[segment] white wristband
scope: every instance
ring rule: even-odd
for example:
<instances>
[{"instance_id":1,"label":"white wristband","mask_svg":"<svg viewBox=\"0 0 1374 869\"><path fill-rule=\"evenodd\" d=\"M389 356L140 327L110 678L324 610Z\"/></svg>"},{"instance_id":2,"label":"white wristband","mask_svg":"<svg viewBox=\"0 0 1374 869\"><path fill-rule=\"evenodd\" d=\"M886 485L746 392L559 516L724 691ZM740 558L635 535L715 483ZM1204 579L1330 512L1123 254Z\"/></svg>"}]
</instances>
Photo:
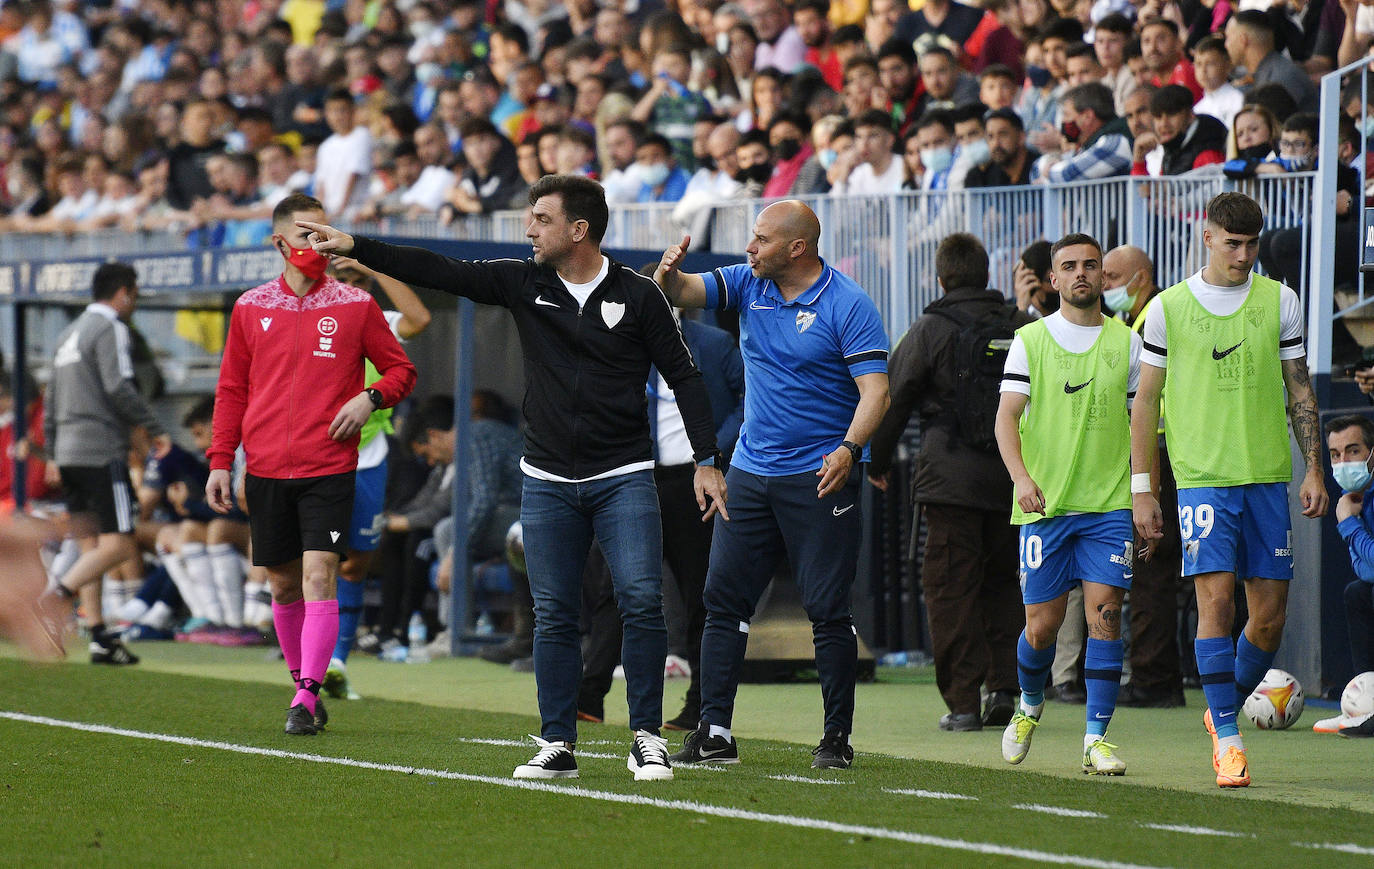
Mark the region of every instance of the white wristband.
<instances>
[{"instance_id":1,"label":"white wristband","mask_svg":"<svg viewBox=\"0 0 1374 869\"><path fill-rule=\"evenodd\" d=\"M1152 493L1151 476L1149 473L1131 474L1130 489L1132 494Z\"/></svg>"}]
</instances>

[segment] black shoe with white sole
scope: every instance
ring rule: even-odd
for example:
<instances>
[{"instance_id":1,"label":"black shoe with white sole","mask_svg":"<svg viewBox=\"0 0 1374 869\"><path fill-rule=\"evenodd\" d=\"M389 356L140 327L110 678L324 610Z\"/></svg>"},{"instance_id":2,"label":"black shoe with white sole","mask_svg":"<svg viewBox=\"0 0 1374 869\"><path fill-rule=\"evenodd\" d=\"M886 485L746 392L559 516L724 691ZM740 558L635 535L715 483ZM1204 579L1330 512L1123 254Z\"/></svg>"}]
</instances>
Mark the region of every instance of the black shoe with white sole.
<instances>
[{"instance_id":1,"label":"black shoe with white sole","mask_svg":"<svg viewBox=\"0 0 1374 869\"><path fill-rule=\"evenodd\" d=\"M124 665L132 665L139 663L139 658L131 653L127 647L117 635L106 633L89 643L90 659L93 664Z\"/></svg>"},{"instance_id":2,"label":"black shoe with white sole","mask_svg":"<svg viewBox=\"0 0 1374 869\"><path fill-rule=\"evenodd\" d=\"M539 750L531 760L519 766L514 770L513 777L517 779L539 779L578 778L579 773L574 755L574 747L572 743L557 741L547 741L531 735L531 739L539 746Z\"/></svg>"},{"instance_id":3,"label":"black shoe with white sole","mask_svg":"<svg viewBox=\"0 0 1374 869\"><path fill-rule=\"evenodd\" d=\"M849 744L847 734L839 731L830 731L825 734L817 747L812 752L814 757L812 765L813 769L847 769L851 767L854 755L853 749Z\"/></svg>"},{"instance_id":4,"label":"black shoe with white sole","mask_svg":"<svg viewBox=\"0 0 1374 869\"><path fill-rule=\"evenodd\" d=\"M672 780L674 776L668 758L666 739L647 731L640 730L635 732L626 767L632 772L636 781L653 780Z\"/></svg>"},{"instance_id":5,"label":"black shoe with white sole","mask_svg":"<svg viewBox=\"0 0 1374 869\"><path fill-rule=\"evenodd\" d=\"M735 764L740 762L737 743L732 737L710 736L710 726L702 722L697 729L689 733L684 741L683 748L669 757L670 761L675 764L698 764L702 763L725 764Z\"/></svg>"},{"instance_id":6,"label":"black shoe with white sole","mask_svg":"<svg viewBox=\"0 0 1374 869\"><path fill-rule=\"evenodd\" d=\"M285 733L291 735L314 735L318 733L318 729L315 724L315 718L303 703L298 703L288 709L288 715L285 727Z\"/></svg>"}]
</instances>

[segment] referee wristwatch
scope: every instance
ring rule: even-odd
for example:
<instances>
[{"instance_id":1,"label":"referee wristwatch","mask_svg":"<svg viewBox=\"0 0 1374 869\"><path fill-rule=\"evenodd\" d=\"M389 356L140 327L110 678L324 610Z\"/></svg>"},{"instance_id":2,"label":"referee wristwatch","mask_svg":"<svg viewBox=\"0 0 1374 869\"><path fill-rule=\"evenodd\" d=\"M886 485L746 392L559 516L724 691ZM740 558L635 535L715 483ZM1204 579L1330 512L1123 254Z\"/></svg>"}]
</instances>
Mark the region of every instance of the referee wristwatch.
<instances>
[{"instance_id":1,"label":"referee wristwatch","mask_svg":"<svg viewBox=\"0 0 1374 869\"><path fill-rule=\"evenodd\" d=\"M861 462L862 452L862 447L854 442L846 440L842 442L841 447L847 449L851 454L853 464L857 466Z\"/></svg>"},{"instance_id":2,"label":"referee wristwatch","mask_svg":"<svg viewBox=\"0 0 1374 869\"><path fill-rule=\"evenodd\" d=\"M375 409L382 409L384 401L382 393L377 389L370 387L364 390L371 401Z\"/></svg>"}]
</instances>

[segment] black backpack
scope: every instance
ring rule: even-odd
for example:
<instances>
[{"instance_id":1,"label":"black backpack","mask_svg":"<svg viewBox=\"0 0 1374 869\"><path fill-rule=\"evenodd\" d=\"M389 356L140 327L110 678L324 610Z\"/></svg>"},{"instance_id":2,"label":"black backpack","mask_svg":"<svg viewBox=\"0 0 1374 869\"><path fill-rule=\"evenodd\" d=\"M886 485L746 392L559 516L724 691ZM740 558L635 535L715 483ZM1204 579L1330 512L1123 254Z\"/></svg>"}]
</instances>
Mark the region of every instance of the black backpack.
<instances>
[{"instance_id":1,"label":"black backpack","mask_svg":"<svg viewBox=\"0 0 1374 869\"><path fill-rule=\"evenodd\" d=\"M986 452L996 452L995 424L1005 364L1017 326L1013 321L1018 309L1008 305L984 306L977 315L961 307L930 306L924 313L939 315L953 322L958 329L954 344L955 382L954 404L941 412L935 419L952 425L956 436L969 447Z\"/></svg>"}]
</instances>

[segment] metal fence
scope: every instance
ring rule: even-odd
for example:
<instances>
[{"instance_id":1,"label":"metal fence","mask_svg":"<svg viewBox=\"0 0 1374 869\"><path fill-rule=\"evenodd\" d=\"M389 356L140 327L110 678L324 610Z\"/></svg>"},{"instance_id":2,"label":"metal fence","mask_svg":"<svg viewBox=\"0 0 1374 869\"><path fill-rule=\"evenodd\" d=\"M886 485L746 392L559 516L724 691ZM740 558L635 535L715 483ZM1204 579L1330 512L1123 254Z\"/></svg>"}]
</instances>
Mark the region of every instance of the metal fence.
<instances>
[{"instance_id":1,"label":"metal fence","mask_svg":"<svg viewBox=\"0 0 1374 869\"><path fill-rule=\"evenodd\" d=\"M1224 189L1238 189L1260 200L1266 215L1266 229L1299 228L1306 233L1311 222L1315 173L1307 172L1230 181L1218 173L1156 178L1125 177L1051 185L930 192L912 191L883 196L836 197L821 195L802 198L816 211L822 226L820 253L871 293L894 339L940 293L933 262L939 242L953 232L968 231L981 238L990 253L992 286L1011 294L1013 270L1021 252L1036 239L1056 239L1070 232L1087 232L1108 248L1128 242L1144 249L1156 263L1156 280L1165 287L1194 273L1203 264L1202 227L1207 200ZM184 248L186 244L174 236L106 232L72 237L0 235L0 261L63 259L85 255L126 255ZM434 218L353 224L351 230L371 234L523 243L526 221L524 211L512 211L442 223ZM674 217L675 204L614 205L604 243L611 249L660 250L678 241L689 228ZM727 201L714 207L706 237L693 242L713 252L743 254L756 216L769 202L762 200Z\"/></svg>"}]
</instances>

